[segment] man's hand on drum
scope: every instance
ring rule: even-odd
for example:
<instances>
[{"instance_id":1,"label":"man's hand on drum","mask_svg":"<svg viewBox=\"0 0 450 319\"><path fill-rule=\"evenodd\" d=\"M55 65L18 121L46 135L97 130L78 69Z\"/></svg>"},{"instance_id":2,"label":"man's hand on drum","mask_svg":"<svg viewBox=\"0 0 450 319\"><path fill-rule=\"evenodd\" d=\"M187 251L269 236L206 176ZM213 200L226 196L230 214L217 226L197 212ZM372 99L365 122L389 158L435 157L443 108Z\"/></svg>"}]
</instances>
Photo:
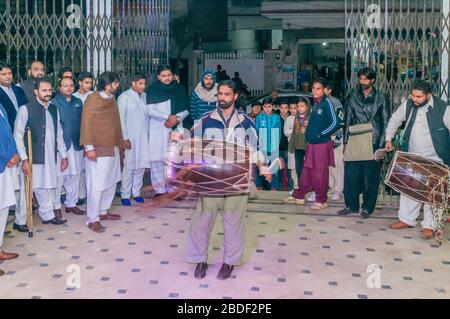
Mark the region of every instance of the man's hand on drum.
<instances>
[{"instance_id":1,"label":"man's hand on drum","mask_svg":"<svg viewBox=\"0 0 450 319\"><path fill-rule=\"evenodd\" d=\"M387 152L392 152L394 149L392 143L392 141L388 140L386 140L385 144L385 148Z\"/></svg>"},{"instance_id":2,"label":"man's hand on drum","mask_svg":"<svg viewBox=\"0 0 450 319\"><path fill-rule=\"evenodd\" d=\"M272 174L269 167L264 165L260 165L259 168L260 176L264 176L268 182L271 182L272 178Z\"/></svg>"}]
</instances>

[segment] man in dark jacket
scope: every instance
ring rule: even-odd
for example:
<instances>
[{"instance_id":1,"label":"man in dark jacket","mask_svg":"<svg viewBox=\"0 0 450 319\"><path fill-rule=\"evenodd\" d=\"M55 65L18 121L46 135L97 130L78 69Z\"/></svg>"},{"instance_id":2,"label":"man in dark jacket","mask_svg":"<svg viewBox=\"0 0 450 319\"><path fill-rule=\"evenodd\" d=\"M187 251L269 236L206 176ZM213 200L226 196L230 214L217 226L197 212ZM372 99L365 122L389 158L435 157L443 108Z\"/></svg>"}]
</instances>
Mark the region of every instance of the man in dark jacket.
<instances>
[{"instance_id":1,"label":"man in dark jacket","mask_svg":"<svg viewBox=\"0 0 450 319\"><path fill-rule=\"evenodd\" d=\"M372 123L373 127L372 136L373 151L384 147L385 141L386 128L390 117L391 109L389 99L382 91L377 90L373 87L376 80L376 74L374 70L370 68L363 68L358 72L359 86L347 98L344 104L346 112L344 134L344 145L346 145L349 139L349 129L352 125L368 123ZM340 215L344 215L352 213L359 213L360 206L359 199L359 194L363 191L363 201L361 215L362 218L368 218L375 208L377 199L381 172L382 162L374 160L366 161L346 161L344 168L344 186L345 208L337 213Z\"/></svg>"},{"instance_id":2,"label":"man in dark jacket","mask_svg":"<svg viewBox=\"0 0 450 319\"><path fill-rule=\"evenodd\" d=\"M190 102L190 113L193 120L197 120L201 118L204 113L211 111L216 108L217 104L217 84L212 69L208 68L202 72L201 81L197 85L191 95Z\"/></svg>"},{"instance_id":3,"label":"man in dark jacket","mask_svg":"<svg viewBox=\"0 0 450 319\"><path fill-rule=\"evenodd\" d=\"M30 103L36 100L35 93L34 94L35 84L38 79L43 79L46 75L45 71L45 67L43 63L39 61L33 61L30 65L28 69L28 75L29 79L23 81L19 84L20 86L23 90L26 96L28 102Z\"/></svg>"}]
</instances>

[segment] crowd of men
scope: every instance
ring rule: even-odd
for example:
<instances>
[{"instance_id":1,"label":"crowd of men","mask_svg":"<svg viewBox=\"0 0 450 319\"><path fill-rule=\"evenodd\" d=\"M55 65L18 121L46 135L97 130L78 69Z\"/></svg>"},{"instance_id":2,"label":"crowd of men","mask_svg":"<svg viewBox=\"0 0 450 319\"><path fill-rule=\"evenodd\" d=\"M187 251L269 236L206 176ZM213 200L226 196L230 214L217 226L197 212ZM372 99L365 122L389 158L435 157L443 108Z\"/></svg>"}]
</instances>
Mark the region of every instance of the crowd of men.
<instances>
[{"instance_id":1,"label":"crowd of men","mask_svg":"<svg viewBox=\"0 0 450 319\"><path fill-rule=\"evenodd\" d=\"M0 243L1 247L9 209L15 206L14 231L28 232L25 184L32 171L32 190L38 204L38 212L43 224L61 225L67 222L63 215L61 196L64 188L64 212L86 217L86 227L97 233L106 232L104 222L119 220L122 216L109 212L119 181L122 206L145 202L141 194L145 169L150 169L151 183L157 197L174 191L168 183L164 163L172 134L201 125L202 136L210 130L223 130L236 142L236 129L245 128L252 136L253 148L258 151L254 182L259 189L290 189L290 195L285 201L304 206L307 200L313 201L313 209L327 209L329 200L338 200L343 195L346 206L338 215L360 214L362 218L369 218L375 209L383 160L372 156L378 149L393 150L393 139L402 123L407 121L401 150L417 153L450 165L450 108L446 102L431 94L432 89L427 82L418 81L413 84L411 94L392 116L390 102L386 94L375 88L376 72L366 67L358 73L359 85L342 103L331 95L332 87L325 78L316 78L311 87L313 101L301 97L288 101L273 96L253 105L249 115L239 109L239 74L232 80L216 81L221 74L206 68L189 99L183 87L174 79L171 67L163 64L158 68L156 81L148 86L145 74L134 74L131 79L131 86L116 98L119 87L118 74L104 71L96 80L90 72L81 72L76 79L70 67L59 70L57 88L45 76L45 66L38 60L29 65L27 80L15 85L12 68L0 62ZM219 280L228 278L236 265L241 263L244 246L244 221L249 193L235 196L200 197L192 220L187 243L187 262L196 263L195 277L204 278L208 267L207 254L209 237L218 209L224 210L224 262L218 274ZM400 195L399 220L390 227L400 229L415 226L420 210L420 203ZM350 147L353 132L358 125L367 125L365 133L370 132L369 158ZM425 205L422 235L426 240L432 238L436 225L429 206ZM19 255L0 250L0 260L14 259ZM32 132L31 146L27 143L27 128ZM274 163L282 162L278 170L273 170ZM86 203L86 212L79 207ZM362 206L359 200L361 192L363 196ZM97 91L92 87L97 81Z\"/></svg>"}]
</instances>

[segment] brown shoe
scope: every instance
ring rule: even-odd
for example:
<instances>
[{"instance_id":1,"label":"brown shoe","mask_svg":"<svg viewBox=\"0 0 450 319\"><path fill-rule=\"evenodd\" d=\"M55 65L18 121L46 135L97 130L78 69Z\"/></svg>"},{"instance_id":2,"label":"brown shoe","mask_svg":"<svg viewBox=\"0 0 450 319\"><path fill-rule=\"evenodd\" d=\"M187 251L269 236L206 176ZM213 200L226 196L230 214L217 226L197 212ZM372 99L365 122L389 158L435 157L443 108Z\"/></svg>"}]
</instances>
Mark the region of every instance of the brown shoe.
<instances>
[{"instance_id":1,"label":"brown shoe","mask_svg":"<svg viewBox=\"0 0 450 319\"><path fill-rule=\"evenodd\" d=\"M3 272L0 268L0 276L3 276L4 274L4 270Z\"/></svg>"},{"instance_id":2,"label":"brown shoe","mask_svg":"<svg viewBox=\"0 0 450 319\"><path fill-rule=\"evenodd\" d=\"M53 210L54 212L55 218L60 219L62 219L62 213L61 209L55 209Z\"/></svg>"},{"instance_id":3,"label":"brown shoe","mask_svg":"<svg viewBox=\"0 0 450 319\"><path fill-rule=\"evenodd\" d=\"M426 240L429 240L434 238L434 231L432 229L424 228L422 231L422 238Z\"/></svg>"},{"instance_id":4,"label":"brown shoe","mask_svg":"<svg viewBox=\"0 0 450 319\"><path fill-rule=\"evenodd\" d=\"M108 212L106 212L108 213L104 215L100 215L100 220L120 220L121 218L121 216L116 214L112 214Z\"/></svg>"},{"instance_id":5,"label":"brown shoe","mask_svg":"<svg viewBox=\"0 0 450 319\"><path fill-rule=\"evenodd\" d=\"M86 214L86 212L82 210L75 206L76 207L66 207L65 210L66 213L72 213L76 215L82 215Z\"/></svg>"},{"instance_id":6,"label":"brown shoe","mask_svg":"<svg viewBox=\"0 0 450 319\"><path fill-rule=\"evenodd\" d=\"M10 260L18 257L19 255L15 253L6 253L8 252L1 251L0 254L0 260Z\"/></svg>"},{"instance_id":7,"label":"brown shoe","mask_svg":"<svg viewBox=\"0 0 450 319\"><path fill-rule=\"evenodd\" d=\"M95 232L100 233L101 233L105 232L106 228L105 227L101 225L99 221L96 222L88 224L88 228Z\"/></svg>"},{"instance_id":8,"label":"brown shoe","mask_svg":"<svg viewBox=\"0 0 450 319\"><path fill-rule=\"evenodd\" d=\"M413 228L413 227L399 220L398 222L397 220L397 222L390 225L388 226L392 229L398 229Z\"/></svg>"}]
</instances>

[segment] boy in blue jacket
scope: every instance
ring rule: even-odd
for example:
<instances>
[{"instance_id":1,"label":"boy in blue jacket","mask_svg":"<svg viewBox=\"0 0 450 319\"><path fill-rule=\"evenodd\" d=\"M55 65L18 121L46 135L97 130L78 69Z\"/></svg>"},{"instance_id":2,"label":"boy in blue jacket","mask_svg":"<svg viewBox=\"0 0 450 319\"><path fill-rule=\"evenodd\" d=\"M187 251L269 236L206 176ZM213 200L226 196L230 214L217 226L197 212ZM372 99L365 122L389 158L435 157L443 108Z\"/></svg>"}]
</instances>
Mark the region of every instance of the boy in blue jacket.
<instances>
[{"instance_id":1,"label":"boy in blue jacket","mask_svg":"<svg viewBox=\"0 0 450 319\"><path fill-rule=\"evenodd\" d=\"M262 147L262 151L267 160L266 164L269 165L279 158L279 149L281 134L281 120L279 115L273 113L273 102L272 98L266 98L263 102L263 112L256 117L256 129L258 133L258 137ZM256 186L261 187L265 190L277 189L279 186L278 178L273 178L270 183L266 180L262 180L257 173ZM274 174L278 172L271 172Z\"/></svg>"},{"instance_id":2,"label":"boy in blue jacket","mask_svg":"<svg viewBox=\"0 0 450 319\"><path fill-rule=\"evenodd\" d=\"M328 82L325 78L317 78L313 84L313 93L314 103L311 115L307 129L305 133L307 145L304 165L301 176L300 183L300 187L292 193L296 203L301 205L305 205L305 195L313 190L316 194L316 200L312 207L313 209L318 210L328 207L327 200L327 196L329 180L329 167L335 167L333 149L333 143L331 139L331 135L340 128L340 123L336 115L333 105L326 96L325 92Z\"/></svg>"}]
</instances>

